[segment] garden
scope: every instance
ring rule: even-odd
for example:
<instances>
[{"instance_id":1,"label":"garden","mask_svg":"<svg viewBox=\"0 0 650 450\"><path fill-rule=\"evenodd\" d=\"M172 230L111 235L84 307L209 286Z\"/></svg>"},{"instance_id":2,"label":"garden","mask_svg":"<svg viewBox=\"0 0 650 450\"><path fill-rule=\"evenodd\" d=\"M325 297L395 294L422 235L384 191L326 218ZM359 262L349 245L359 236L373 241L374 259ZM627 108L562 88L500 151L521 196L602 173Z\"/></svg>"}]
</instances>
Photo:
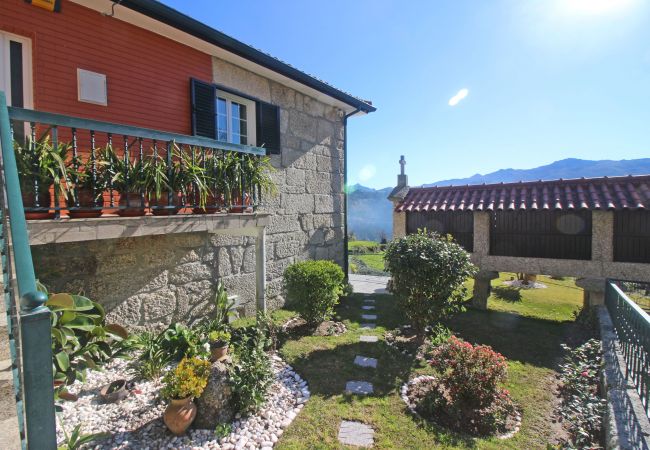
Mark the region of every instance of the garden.
<instances>
[{"instance_id":1,"label":"garden","mask_svg":"<svg viewBox=\"0 0 650 450\"><path fill-rule=\"evenodd\" d=\"M597 389L600 370L600 342L593 338L593 318L588 311L578 312L582 294L572 281L538 277L547 289L522 289L517 300L494 289L489 311L467 310L469 278L476 270L465 251L449 239L434 235L416 234L386 244L385 263L392 276L391 294L352 293L339 266L327 261L302 261L289 266L284 274L287 305L268 316L232 320L227 292L220 286L215 293L212 312L201 322L190 326L174 324L164 330L130 335L119 325L106 323L102 306L82 296L50 293L47 306L51 309L59 443L64 448L339 448L355 442L379 448L598 448L602 435L600 427L604 406ZM363 425L362 443L347 440L342 424ZM508 286L508 274L494 288Z\"/></svg>"}]
</instances>

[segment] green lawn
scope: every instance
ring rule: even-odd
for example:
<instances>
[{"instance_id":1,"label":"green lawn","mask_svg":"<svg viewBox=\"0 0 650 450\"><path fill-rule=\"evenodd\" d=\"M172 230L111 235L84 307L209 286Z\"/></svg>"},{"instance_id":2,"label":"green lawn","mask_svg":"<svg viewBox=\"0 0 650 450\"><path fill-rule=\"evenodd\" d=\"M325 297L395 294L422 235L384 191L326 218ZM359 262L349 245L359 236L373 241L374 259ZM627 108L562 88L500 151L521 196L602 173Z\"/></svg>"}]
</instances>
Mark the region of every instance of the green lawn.
<instances>
[{"instance_id":1,"label":"green lawn","mask_svg":"<svg viewBox=\"0 0 650 450\"><path fill-rule=\"evenodd\" d=\"M363 254L355 255L352 257L362 261L368 266L376 270L381 271L385 271L383 257L384 253L370 254Z\"/></svg>"},{"instance_id":2,"label":"green lawn","mask_svg":"<svg viewBox=\"0 0 650 450\"><path fill-rule=\"evenodd\" d=\"M412 373L429 373L429 368L393 350L382 341L374 344L359 343L360 334L374 334L383 338L383 332L406 323L391 295L372 295L377 301L378 327L374 330L359 330L361 307L364 296L357 294L343 300L337 309L338 318L346 323L350 331L339 337L318 337L308 336L286 342L279 352L308 382L313 396L279 441L279 449L320 449L343 448L337 441L338 426L343 419L358 420L370 424L375 430L375 448L414 449L445 448L534 449L543 448L557 437L558 429L549 420L554 404L555 367L561 354L560 344L571 326L572 312L580 306L582 301L581 291L572 287L572 281L563 282L541 278L540 282L549 283L549 289L521 291L521 299L515 302L491 297L488 311L467 311L448 323L455 333L468 341L489 344L509 359L509 379L506 386L523 410L522 430L513 438L507 440L467 438L446 431L410 416L397 392ZM348 380L363 380L373 382L376 394L366 397L355 397L342 394ZM365 369L353 365L355 354L379 358L379 369ZM501 284L495 279L492 286Z\"/></svg>"}]
</instances>

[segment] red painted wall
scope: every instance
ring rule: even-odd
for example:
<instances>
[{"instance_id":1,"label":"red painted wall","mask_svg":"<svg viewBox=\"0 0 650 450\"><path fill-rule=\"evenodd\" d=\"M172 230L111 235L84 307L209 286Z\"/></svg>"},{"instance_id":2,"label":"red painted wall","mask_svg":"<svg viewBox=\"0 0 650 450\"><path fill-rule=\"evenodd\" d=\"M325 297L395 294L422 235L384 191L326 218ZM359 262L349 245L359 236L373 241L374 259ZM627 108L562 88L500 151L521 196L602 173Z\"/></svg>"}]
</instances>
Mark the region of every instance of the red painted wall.
<instances>
[{"instance_id":1,"label":"red painted wall","mask_svg":"<svg viewBox=\"0 0 650 450\"><path fill-rule=\"evenodd\" d=\"M63 0L60 13L52 13L19 0L0 0L0 30L32 38L32 50L35 109L186 134L191 134L190 115L189 78L193 77L208 81L212 80L212 65L210 56L159 35L110 17L104 17L100 13L71 2ZM77 101L77 68L107 74L108 106L94 105Z\"/></svg>"}]
</instances>

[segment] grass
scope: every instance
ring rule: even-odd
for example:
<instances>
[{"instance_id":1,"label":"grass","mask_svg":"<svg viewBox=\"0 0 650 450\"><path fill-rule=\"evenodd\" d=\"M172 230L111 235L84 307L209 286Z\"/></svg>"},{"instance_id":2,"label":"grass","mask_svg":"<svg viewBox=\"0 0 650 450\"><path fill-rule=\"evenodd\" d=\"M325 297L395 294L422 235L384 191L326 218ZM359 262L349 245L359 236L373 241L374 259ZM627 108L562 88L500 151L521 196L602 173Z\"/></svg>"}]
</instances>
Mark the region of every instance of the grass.
<instances>
[{"instance_id":1,"label":"grass","mask_svg":"<svg viewBox=\"0 0 650 450\"><path fill-rule=\"evenodd\" d=\"M354 255L353 258L363 261L365 264L373 269L380 271L385 271L383 257L384 253L368 254L362 254Z\"/></svg>"},{"instance_id":2,"label":"grass","mask_svg":"<svg viewBox=\"0 0 650 450\"><path fill-rule=\"evenodd\" d=\"M350 253L365 252L369 252L373 253L379 251L380 243L373 241L354 240L356 241L348 241L348 248Z\"/></svg>"},{"instance_id":3,"label":"grass","mask_svg":"<svg viewBox=\"0 0 650 450\"><path fill-rule=\"evenodd\" d=\"M332 337L307 336L287 341L278 351L308 382L313 396L279 441L278 449L319 449L346 448L337 441L338 426L341 420L358 420L371 425L375 430L375 448L387 449L473 448L498 449L543 448L557 436L559 429L548 420L554 407L555 366L561 353L560 345L571 326L572 312L581 305L581 291L573 289L569 281L550 284L548 289L520 291L520 300L514 303L500 298L490 298L488 311L467 311L447 323L455 333L468 341L488 344L509 359L509 377L506 387L523 410L522 430L514 437L505 441L496 439L476 439L451 433L415 418L408 413L398 393L401 386L414 373L429 373L429 368L395 351L383 342L383 331L405 324L405 320L391 295L375 295L378 318L376 329L360 331L359 327L363 295L355 294L343 300L337 309L338 320L345 321L349 331L342 336ZM342 394L348 380L363 380L372 382L375 388L374 396L359 397ZM352 364L356 354L378 358L378 369L361 368ZM360 334L373 334L381 337L378 343L359 343ZM539 279L544 283L556 280ZM496 279L492 285L499 286Z\"/></svg>"}]
</instances>

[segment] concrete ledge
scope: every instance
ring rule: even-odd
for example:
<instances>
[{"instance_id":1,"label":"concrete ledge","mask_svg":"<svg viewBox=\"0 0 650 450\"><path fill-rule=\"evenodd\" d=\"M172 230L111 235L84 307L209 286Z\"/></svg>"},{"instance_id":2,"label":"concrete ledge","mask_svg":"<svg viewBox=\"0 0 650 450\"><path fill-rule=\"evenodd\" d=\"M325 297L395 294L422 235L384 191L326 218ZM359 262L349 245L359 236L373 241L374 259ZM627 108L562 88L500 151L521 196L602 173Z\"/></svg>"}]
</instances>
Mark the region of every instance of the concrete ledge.
<instances>
[{"instance_id":1,"label":"concrete ledge","mask_svg":"<svg viewBox=\"0 0 650 450\"><path fill-rule=\"evenodd\" d=\"M604 420L605 438L606 449L621 449L648 450L650 446L650 421L647 416L640 398L633 385L626 383L624 372L625 362L619 347L611 318L605 306L597 306L605 367L602 373L601 382L602 395L607 399L607 408Z\"/></svg>"},{"instance_id":2,"label":"concrete ledge","mask_svg":"<svg viewBox=\"0 0 650 450\"><path fill-rule=\"evenodd\" d=\"M261 213L241 213L239 214L221 214L158 216L128 217L104 217L88 219L31 220L27 222L31 245L42 245L46 244L122 238L181 233L202 232L257 236L257 230L269 224L271 214Z\"/></svg>"}]
</instances>

